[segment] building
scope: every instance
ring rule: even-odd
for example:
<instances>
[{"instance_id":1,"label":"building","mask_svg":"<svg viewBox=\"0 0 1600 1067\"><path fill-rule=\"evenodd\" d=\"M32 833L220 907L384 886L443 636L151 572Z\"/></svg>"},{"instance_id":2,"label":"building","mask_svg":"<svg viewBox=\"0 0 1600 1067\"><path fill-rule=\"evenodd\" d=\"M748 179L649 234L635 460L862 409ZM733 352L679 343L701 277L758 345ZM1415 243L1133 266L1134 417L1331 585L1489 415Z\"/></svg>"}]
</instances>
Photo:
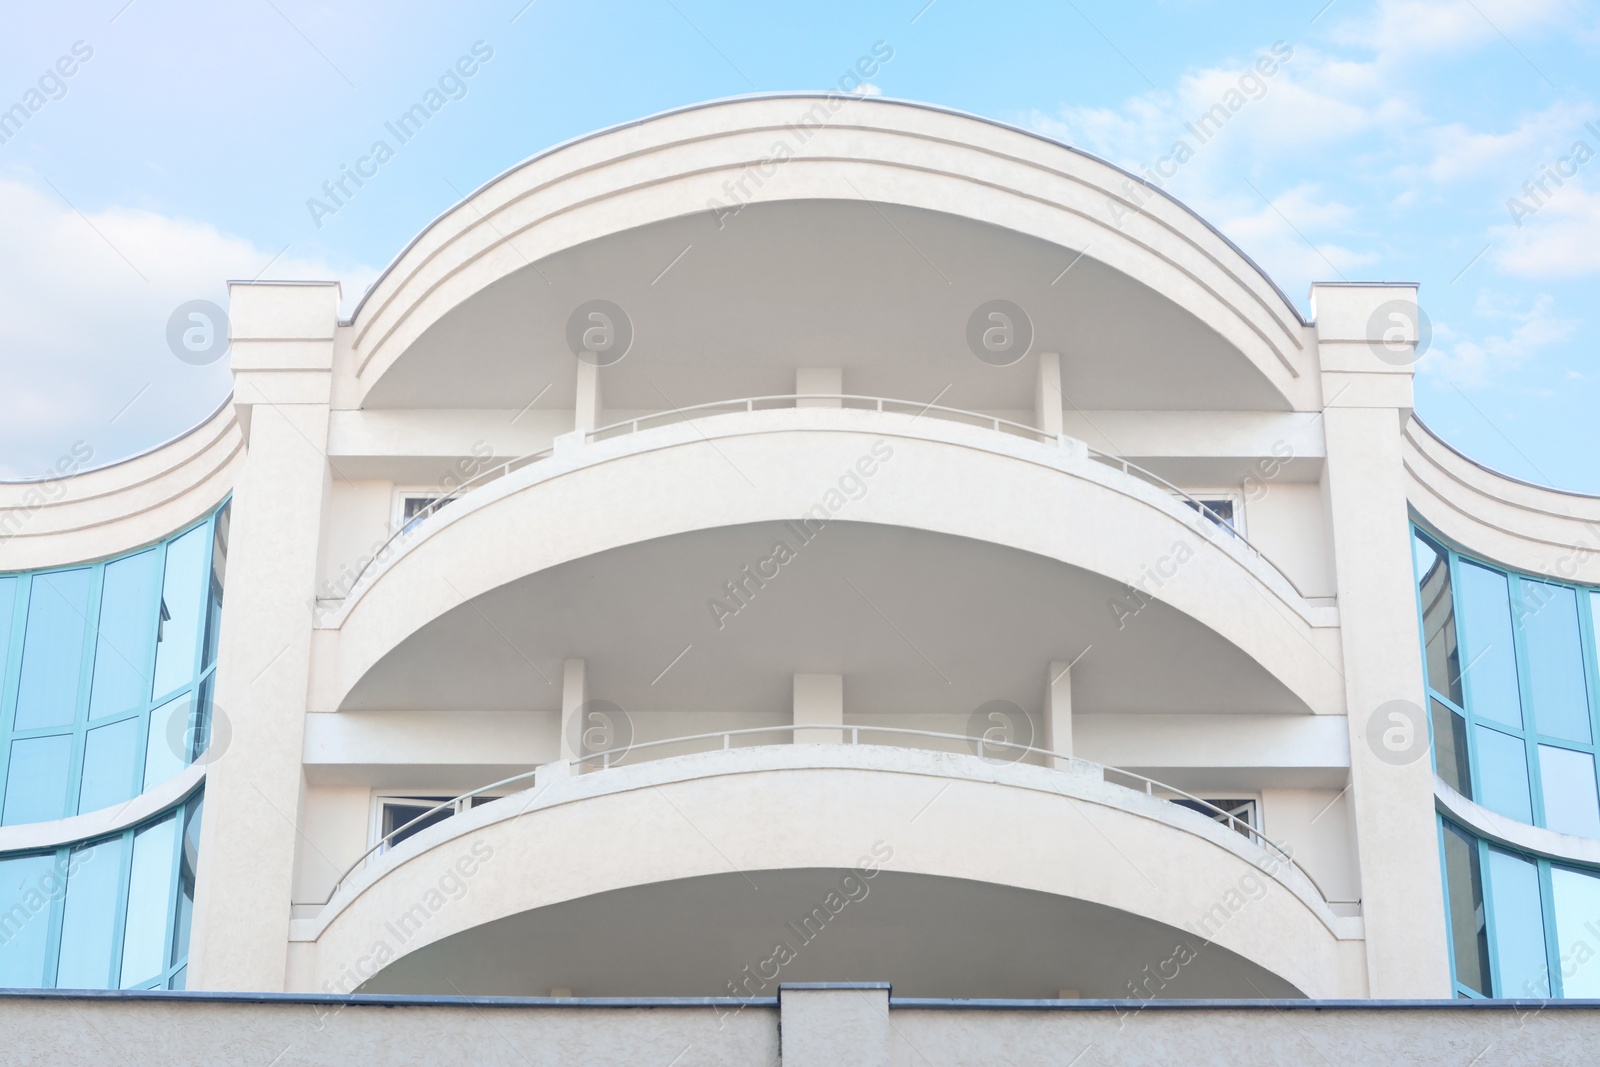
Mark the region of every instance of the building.
<instances>
[{"instance_id":1,"label":"building","mask_svg":"<svg viewBox=\"0 0 1600 1067\"><path fill-rule=\"evenodd\" d=\"M237 1027L302 1026L405 1041L467 1023L459 996L535 998L501 1016L528 1039L666 1046L687 1032L683 1005L739 1048L704 1039L687 1062L771 1062L783 1023L788 1062L827 1061L844 1041L868 1062L927 1042L948 1051L1149 1015L1139 1040L1236 1032L1238 1012L1361 1062L1356 1033L1473 1051L1483 1039L1534 1058L1593 1043L1600 968L1600 805L1596 788L1600 500L1505 478L1457 454L1411 414L1418 315L1414 285L1316 284L1310 322L1238 248L1176 201L1103 161L1016 129L926 106L815 93L747 98L675 111L560 145L491 181L420 233L343 322L334 283L235 282L230 295L232 398L205 424L148 454L53 482L0 485L0 724L0 985L205 991L217 997L12 997L0 1017L10 1039L55 1049L73 1015L131 1035L141 1012L237 1014ZM1288 1007L1207 1009L1164 1001L1372 1001L1294 1021ZM1506 1006L1395 1005L1396 1001L1549 1000L1505 1037Z\"/></svg>"}]
</instances>

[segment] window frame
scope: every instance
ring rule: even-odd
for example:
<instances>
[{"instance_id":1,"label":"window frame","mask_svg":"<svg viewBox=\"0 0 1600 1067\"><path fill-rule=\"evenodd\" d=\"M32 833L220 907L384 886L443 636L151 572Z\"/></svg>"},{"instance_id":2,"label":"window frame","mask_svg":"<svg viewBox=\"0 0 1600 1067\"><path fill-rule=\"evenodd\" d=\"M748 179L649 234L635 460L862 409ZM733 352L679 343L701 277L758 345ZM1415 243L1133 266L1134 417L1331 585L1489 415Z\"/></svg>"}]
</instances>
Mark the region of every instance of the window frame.
<instances>
[{"instance_id":1,"label":"window frame","mask_svg":"<svg viewBox=\"0 0 1600 1067\"><path fill-rule=\"evenodd\" d=\"M1476 565L1506 577L1515 670L1522 723L1521 731L1495 720L1475 715L1471 663L1461 666L1461 705L1435 687L1433 679L1427 677L1426 635L1421 594L1421 574L1416 573L1416 556L1412 550L1413 589L1419 636L1424 648L1423 660L1425 700L1435 700L1463 719L1472 793L1477 794L1483 779L1478 749L1478 726L1522 742L1527 768L1531 825L1547 829L1543 782L1538 750L1541 745L1589 754L1594 767L1596 796L1600 798L1600 668L1596 655L1593 587L1541 576L1525 575L1472 554L1462 552L1449 541L1414 520L1411 524L1413 539L1420 538L1445 557L1451 588L1451 609L1459 660L1470 646L1470 622L1459 609L1462 565ZM1537 713L1529 697L1530 670L1528 665L1524 582L1568 588L1574 596L1591 738L1588 744L1541 733ZM1437 741L1431 712L1427 716L1434 773L1439 774ZM1467 797L1480 804L1474 794Z\"/></svg>"},{"instance_id":2,"label":"window frame","mask_svg":"<svg viewBox=\"0 0 1600 1067\"><path fill-rule=\"evenodd\" d=\"M32 825L88 813L79 810L85 782L83 776L89 732L132 720L136 721L128 799L135 798L160 783L145 784L151 714L177 699L189 697L190 749L183 760L186 767L198 757L197 746L207 731L216 661L207 663L212 569L214 564L218 520L231 506L231 494L204 516L151 544L93 561L3 575L15 579L8 648L0 650L0 780L0 825ZM197 617L199 621L188 680L169 692L148 697L134 708L91 719L94 675L106 567L148 551L163 554L155 581L158 603L165 588L170 545L199 529L205 529L204 579L198 583ZM89 587L72 722L64 725L15 729L26 637L35 581L41 577L88 569ZM6 792L10 778L14 743L22 739L71 736L72 740L63 810L51 819L12 823L3 821ZM150 684L154 684L159 641L153 643L148 666Z\"/></svg>"},{"instance_id":3,"label":"window frame","mask_svg":"<svg viewBox=\"0 0 1600 1067\"><path fill-rule=\"evenodd\" d=\"M426 788L413 790L386 787L373 790L370 797L368 847L376 849L369 858L370 863L395 848L396 843L385 843L378 847L384 836L383 826L385 805L390 803L415 805L423 800L438 797L432 804L450 800L452 808L447 819L465 813L485 803L500 799L509 794L501 792L463 797L460 792L445 795L447 791Z\"/></svg>"}]
</instances>

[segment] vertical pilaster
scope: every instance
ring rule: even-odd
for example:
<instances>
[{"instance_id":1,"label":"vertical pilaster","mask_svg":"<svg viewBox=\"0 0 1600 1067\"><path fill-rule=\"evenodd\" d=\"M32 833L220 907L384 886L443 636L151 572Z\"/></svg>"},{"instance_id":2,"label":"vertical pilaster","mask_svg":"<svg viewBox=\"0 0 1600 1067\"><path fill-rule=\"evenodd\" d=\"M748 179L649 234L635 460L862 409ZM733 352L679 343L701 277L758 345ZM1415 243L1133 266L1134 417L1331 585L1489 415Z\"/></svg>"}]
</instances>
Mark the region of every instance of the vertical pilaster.
<instances>
[{"instance_id":1,"label":"vertical pilaster","mask_svg":"<svg viewBox=\"0 0 1600 1067\"><path fill-rule=\"evenodd\" d=\"M302 780L303 743L319 542L331 471L325 454L339 289L332 284L234 284L230 296L234 399L246 437L246 456L233 493L227 583L215 691L216 716L225 716L231 729L231 745L208 767L188 980L190 989L279 991L285 989L290 911Z\"/></svg>"},{"instance_id":2,"label":"vertical pilaster","mask_svg":"<svg viewBox=\"0 0 1600 1067\"><path fill-rule=\"evenodd\" d=\"M1449 997L1451 993L1431 766L1420 708L1423 695L1422 656L1414 596L1402 431L1412 405L1412 365L1416 334L1404 328L1417 322L1414 286L1318 286L1312 288L1325 409L1326 489L1333 537L1351 757L1351 805L1356 829L1370 996L1378 998ZM1369 721L1380 706L1398 699L1417 705L1421 732L1414 752L1396 754L1369 743Z\"/></svg>"},{"instance_id":3,"label":"vertical pilaster","mask_svg":"<svg viewBox=\"0 0 1600 1067\"><path fill-rule=\"evenodd\" d=\"M580 711L587 698L586 665L584 659L568 658L563 661L561 722L560 726L561 758L572 762L575 773L581 773L586 767L578 760L585 754L582 737L585 726L581 721Z\"/></svg>"},{"instance_id":4,"label":"vertical pilaster","mask_svg":"<svg viewBox=\"0 0 1600 1067\"><path fill-rule=\"evenodd\" d=\"M1047 434L1058 436L1064 433L1063 400L1061 389L1061 375L1060 354L1046 351L1038 356L1035 389L1035 426Z\"/></svg>"},{"instance_id":5,"label":"vertical pilaster","mask_svg":"<svg viewBox=\"0 0 1600 1067\"><path fill-rule=\"evenodd\" d=\"M796 407L825 407L838 408L842 406L842 400L828 398L843 394L842 368L799 368L796 372L796 393L801 396L821 394L811 399L800 399L796 401Z\"/></svg>"},{"instance_id":6,"label":"vertical pilaster","mask_svg":"<svg viewBox=\"0 0 1600 1067\"><path fill-rule=\"evenodd\" d=\"M584 432L599 428L603 403L600 367L587 360L580 360L577 367L576 404L574 430Z\"/></svg>"},{"instance_id":7,"label":"vertical pilaster","mask_svg":"<svg viewBox=\"0 0 1600 1067\"><path fill-rule=\"evenodd\" d=\"M842 675L796 674L793 678L793 722L797 725L813 725L839 728L843 721ZM835 728L795 730L793 737L794 743L840 743L843 739L843 730Z\"/></svg>"},{"instance_id":8,"label":"vertical pilaster","mask_svg":"<svg viewBox=\"0 0 1600 1067\"><path fill-rule=\"evenodd\" d=\"M1044 730L1043 747L1065 756L1073 755L1072 722L1072 682L1069 661L1050 661L1043 721ZM1065 761L1056 761L1058 769L1065 769Z\"/></svg>"}]
</instances>

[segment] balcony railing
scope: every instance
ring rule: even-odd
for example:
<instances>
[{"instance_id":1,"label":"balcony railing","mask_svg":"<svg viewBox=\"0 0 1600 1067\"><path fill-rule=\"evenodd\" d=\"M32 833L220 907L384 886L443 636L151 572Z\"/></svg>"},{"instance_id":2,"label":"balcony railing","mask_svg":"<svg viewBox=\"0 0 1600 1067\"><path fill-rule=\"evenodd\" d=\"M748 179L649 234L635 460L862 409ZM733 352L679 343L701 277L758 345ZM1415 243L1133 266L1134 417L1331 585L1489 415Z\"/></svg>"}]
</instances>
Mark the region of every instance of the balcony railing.
<instances>
[{"instance_id":1,"label":"balcony railing","mask_svg":"<svg viewBox=\"0 0 1600 1067\"><path fill-rule=\"evenodd\" d=\"M980 427L1045 444L1060 444L1061 438L1034 427L985 414L928 403L849 394L784 394L711 402L616 422L585 433L585 442L607 440L710 415L745 413L796 408L802 400L842 408L912 415L912 420L925 416ZM1088 458L1145 482L1185 502L1203 518L1202 534L1237 544L1280 578L1304 600L1306 593L1264 553L1203 502L1160 476L1123 458L1085 445ZM411 516L370 557L349 586L351 594L360 587L367 572L395 546L441 509L482 485L491 482L553 455L555 448L547 448L490 467L428 503Z\"/></svg>"},{"instance_id":2,"label":"balcony railing","mask_svg":"<svg viewBox=\"0 0 1600 1067\"><path fill-rule=\"evenodd\" d=\"M1208 801L1177 788L1136 773L1032 746L971 736L908 728L858 725L783 724L695 734L640 743L584 755L570 762L589 765L597 772L607 771L638 753L673 746L705 742L707 751L730 750L735 738L806 731L829 731L848 736L848 745L861 745L861 734L960 742L970 748L978 757L1011 764L1031 756L1040 759L1048 769L1058 760L1078 768L1078 772L1116 784L1132 783L1124 787L1164 801L1186 800L1183 806L1232 829L1267 850L1277 862L1300 873L1327 904L1356 905L1360 900L1330 900L1315 879L1293 860L1292 852L1246 821ZM351 864L340 876L323 903L329 903L353 874L413 827L425 826L430 818L446 809L465 810L471 799L531 781L540 773L535 770L497 781L438 804L386 834Z\"/></svg>"}]
</instances>

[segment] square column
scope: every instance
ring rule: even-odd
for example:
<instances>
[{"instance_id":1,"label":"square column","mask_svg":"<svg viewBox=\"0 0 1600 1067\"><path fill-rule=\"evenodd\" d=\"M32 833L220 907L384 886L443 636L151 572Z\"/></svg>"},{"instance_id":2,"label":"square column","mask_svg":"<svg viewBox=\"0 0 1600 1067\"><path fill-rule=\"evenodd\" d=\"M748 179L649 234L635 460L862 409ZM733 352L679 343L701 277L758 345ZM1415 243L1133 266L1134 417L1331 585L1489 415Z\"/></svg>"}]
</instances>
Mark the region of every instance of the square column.
<instances>
[{"instance_id":1,"label":"square column","mask_svg":"<svg viewBox=\"0 0 1600 1067\"><path fill-rule=\"evenodd\" d=\"M285 989L289 927L301 795L303 747L321 527L331 477L326 452L339 293L337 284L234 283L229 289L235 403L246 438L246 453L232 497L227 587L215 684L215 715L231 725L231 743L207 769L188 985L190 989L278 991Z\"/></svg>"},{"instance_id":2,"label":"square column","mask_svg":"<svg viewBox=\"0 0 1600 1067\"><path fill-rule=\"evenodd\" d=\"M802 396L806 394L821 394L832 396L843 393L842 368L799 368L796 372L796 393ZM822 407L827 408L842 408L842 401L837 399L814 398L796 400L796 406L802 408Z\"/></svg>"},{"instance_id":3,"label":"square column","mask_svg":"<svg viewBox=\"0 0 1600 1067\"><path fill-rule=\"evenodd\" d=\"M1050 661L1043 720L1044 734L1042 745L1045 749L1070 757L1073 753L1071 685L1070 661ZM1067 769L1066 760L1053 760L1056 769Z\"/></svg>"},{"instance_id":4,"label":"square column","mask_svg":"<svg viewBox=\"0 0 1600 1067\"><path fill-rule=\"evenodd\" d=\"M793 721L796 725L843 726L842 675L796 674L793 678ZM840 743L844 740L842 728L794 730L794 743Z\"/></svg>"},{"instance_id":5,"label":"square column","mask_svg":"<svg viewBox=\"0 0 1600 1067\"><path fill-rule=\"evenodd\" d=\"M1423 701L1422 653L1415 598L1402 432L1411 410L1415 333L1393 345L1396 324L1417 323L1414 285L1315 285L1312 290L1325 409L1326 465L1325 484L1334 548L1352 777L1350 801L1356 831L1370 996L1378 999L1452 996L1431 766ZM1382 705L1400 699L1417 705L1421 733L1409 762L1368 742L1370 720Z\"/></svg>"},{"instance_id":6,"label":"square column","mask_svg":"<svg viewBox=\"0 0 1600 1067\"><path fill-rule=\"evenodd\" d=\"M1035 426L1047 434L1058 436L1064 433L1063 396L1061 389L1061 374L1060 355L1052 351L1038 355L1035 389Z\"/></svg>"}]
</instances>

